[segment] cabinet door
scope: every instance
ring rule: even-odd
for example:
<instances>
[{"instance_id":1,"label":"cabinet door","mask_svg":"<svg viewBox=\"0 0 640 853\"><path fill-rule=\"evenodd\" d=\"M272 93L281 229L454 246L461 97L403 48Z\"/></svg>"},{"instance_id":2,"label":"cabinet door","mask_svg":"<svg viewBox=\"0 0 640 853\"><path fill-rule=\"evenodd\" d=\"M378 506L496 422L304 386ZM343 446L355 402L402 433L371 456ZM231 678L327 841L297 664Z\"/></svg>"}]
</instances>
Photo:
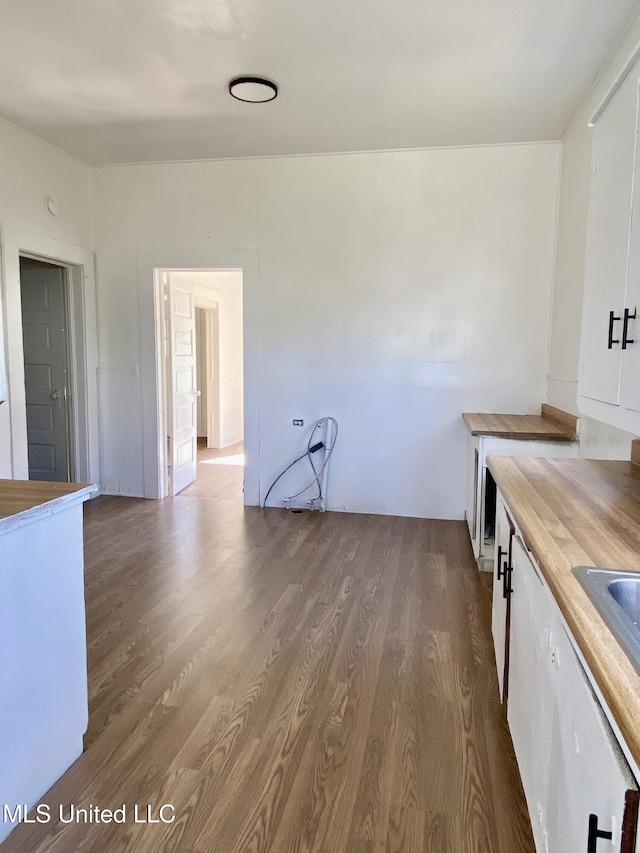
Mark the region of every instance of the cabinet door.
<instances>
[{"instance_id":1,"label":"cabinet door","mask_svg":"<svg viewBox=\"0 0 640 853\"><path fill-rule=\"evenodd\" d=\"M640 177L636 176L634 183L631 217L626 299L624 308L629 318L627 322L626 348L623 353L620 401L621 405L634 411L640 411ZM636 148L635 161L637 170L640 163L640 139L636 131ZM634 72L631 76L637 92L638 88L638 73ZM623 327L625 319L623 315Z\"/></svg>"},{"instance_id":2,"label":"cabinet door","mask_svg":"<svg viewBox=\"0 0 640 853\"><path fill-rule=\"evenodd\" d=\"M512 542L512 583L510 631L508 721L524 789L537 850L546 853L546 806L553 760L551 742L553 695L550 660L552 652L549 645L549 636L555 632L557 616L554 602L533 566L520 539L517 535ZM557 853L574 853L574 848L569 847Z\"/></svg>"},{"instance_id":3,"label":"cabinet door","mask_svg":"<svg viewBox=\"0 0 640 853\"><path fill-rule=\"evenodd\" d=\"M557 605L519 538L515 536L512 543L512 578L508 720L526 798L537 850L541 853L582 853L626 850L621 839L626 793L637 789L628 766L566 633ZM612 833L612 839L597 838L595 848L588 846L591 814L596 816L598 831Z\"/></svg>"},{"instance_id":4,"label":"cabinet door","mask_svg":"<svg viewBox=\"0 0 640 853\"><path fill-rule=\"evenodd\" d=\"M477 437L469 435L467 439L467 469L466 492L466 514L474 555L477 559L478 553L478 541L477 534L478 530L479 494L479 468L480 464L479 455L479 441Z\"/></svg>"},{"instance_id":5,"label":"cabinet door","mask_svg":"<svg viewBox=\"0 0 640 853\"><path fill-rule=\"evenodd\" d=\"M562 629L557 638L552 740L553 772L550 777L547 829L549 853L567 851L588 852L589 815L597 815L599 831L612 832L612 840L598 839L596 851L621 850L621 833L626 791L637 788L627 764L566 633Z\"/></svg>"},{"instance_id":6,"label":"cabinet door","mask_svg":"<svg viewBox=\"0 0 640 853\"><path fill-rule=\"evenodd\" d=\"M496 505L495 540L495 547L493 587L492 628L500 697L504 703L508 689L507 678L508 656L508 599L505 594L506 590L505 563L507 568L511 565L511 544L513 533L513 526L500 495L498 493Z\"/></svg>"},{"instance_id":7,"label":"cabinet door","mask_svg":"<svg viewBox=\"0 0 640 853\"><path fill-rule=\"evenodd\" d=\"M590 186L579 382L578 392L581 396L616 405L620 402L622 351L620 344L625 303L629 241L634 172L637 117L637 75L630 74L594 126L592 145L592 172ZM612 339L619 342L608 347L610 326Z\"/></svg>"}]
</instances>

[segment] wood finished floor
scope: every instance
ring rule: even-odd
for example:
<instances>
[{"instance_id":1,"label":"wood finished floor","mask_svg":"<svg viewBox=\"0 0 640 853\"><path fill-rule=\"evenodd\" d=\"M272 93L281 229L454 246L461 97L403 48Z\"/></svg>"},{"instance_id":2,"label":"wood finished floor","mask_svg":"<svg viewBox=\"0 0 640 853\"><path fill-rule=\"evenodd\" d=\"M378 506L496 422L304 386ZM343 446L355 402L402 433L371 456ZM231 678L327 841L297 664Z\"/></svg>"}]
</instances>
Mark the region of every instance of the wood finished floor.
<instances>
[{"instance_id":1,"label":"wood finished floor","mask_svg":"<svg viewBox=\"0 0 640 853\"><path fill-rule=\"evenodd\" d=\"M58 805L109 808L172 804L177 814L173 824L65 824L20 825L0 847L1 853L72 853L76 851L214 853L533 853L534 849L510 739L498 700L486 585L473 565L465 523L331 513L292 513L278 509L243 508L238 493L241 467L215 499L185 493L162 502L102 497L85 506L85 540L90 698L90 721L83 755L43 799L57 817Z\"/></svg>"}]
</instances>

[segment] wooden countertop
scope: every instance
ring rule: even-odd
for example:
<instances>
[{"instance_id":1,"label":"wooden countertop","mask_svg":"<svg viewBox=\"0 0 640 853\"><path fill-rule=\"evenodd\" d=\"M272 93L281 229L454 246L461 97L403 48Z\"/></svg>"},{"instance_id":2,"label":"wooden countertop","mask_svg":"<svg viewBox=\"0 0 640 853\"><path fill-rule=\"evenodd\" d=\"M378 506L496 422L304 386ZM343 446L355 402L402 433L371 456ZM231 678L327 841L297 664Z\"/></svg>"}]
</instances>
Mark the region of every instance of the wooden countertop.
<instances>
[{"instance_id":1,"label":"wooden countertop","mask_svg":"<svg viewBox=\"0 0 640 853\"><path fill-rule=\"evenodd\" d=\"M74 503L88 499L91 494L97 491L97 486L88 484L64 483L0 479L0 534L34 520L39 516L53 513Z\"/></svg>"},{"instance_id":2,"label":"wooden countertop","mask_svg":"<svg viewBox=\"0 0 640 853\"><path fill-rule=\"evenodd\" d=\"M640 677L571 571L574 566L583 565L640 572L640 468L631 462L496 456L489 454L488 465L517 525L548 584L636 763L640 768Z\"/></svg>"},{"instance_id":3,"label":"wooden countertop","mask_svg":"<svg viewBox=\"0 0 640 853\"><path fill-rule=\"evenodd\" d=\"M476 413L464 413L463 417L472 435L485 435L511 439L557 441L575 441L577 437L575 431L552 419L541 415L527 415Z\"/></svg>"}]
</instances>

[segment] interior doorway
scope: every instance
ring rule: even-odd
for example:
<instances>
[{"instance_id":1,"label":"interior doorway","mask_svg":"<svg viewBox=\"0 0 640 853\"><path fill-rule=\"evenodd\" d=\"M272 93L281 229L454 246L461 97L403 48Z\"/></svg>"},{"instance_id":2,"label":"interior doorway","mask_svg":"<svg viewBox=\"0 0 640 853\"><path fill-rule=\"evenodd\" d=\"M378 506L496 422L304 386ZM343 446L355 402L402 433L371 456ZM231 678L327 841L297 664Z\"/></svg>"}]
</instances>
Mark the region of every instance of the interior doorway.
<instances>
[{"instance_id":1,"label":"interior doorway","mask_svg":"<svg viewBox=\"0 0 640 853\"><path fill-rule=\"evenodd\" d=\"M101 484L100 472L97 381L98 371L95 273L95 258L88 249L4 224L0 230L0 251L4 308L6 323L4 328L8 409L3 405L3 440L0 454L4 470L11 478L25 480L29 478L27 426L25 387L24 337L22 319L21 276L21 261L28 259L45 263L63 270L67 319L66 333L68 361L67 404L70 456L70 475L73 482Z\"/></svg>"},{"instance_id":2,"label":"interior doorway","mask_svg":"<svg viewBox=\"0 0 640 853\"><path fill-rule=\"evenodd\" d=\"M158 390L162 395L164 439L159 443L166 455L162 468L164 472L163 495L176 495L196 481L199 467L210 464L211 460L205 451L216 451L219 459L225 459L225 449L233 449L234 467L242 450L244 413L243 338L243 275L240 269L156 270L156 286L161 297L158 302L162 316L156 325L161 379Z\"/></svg>"},{"instance_id":3,"label":"interior doorway","mask_svg":"<svg viewBox=\"0 0 640 853\"><path fill-rule=\"evenodd\" d=\"M70 360L68 279L66 267L22 255L19 260L27 437L28 473L30 480L71 482L74 474L73 468L74 450L71 431L70 390L73 380Z\"/></svg>"}]
</instances>

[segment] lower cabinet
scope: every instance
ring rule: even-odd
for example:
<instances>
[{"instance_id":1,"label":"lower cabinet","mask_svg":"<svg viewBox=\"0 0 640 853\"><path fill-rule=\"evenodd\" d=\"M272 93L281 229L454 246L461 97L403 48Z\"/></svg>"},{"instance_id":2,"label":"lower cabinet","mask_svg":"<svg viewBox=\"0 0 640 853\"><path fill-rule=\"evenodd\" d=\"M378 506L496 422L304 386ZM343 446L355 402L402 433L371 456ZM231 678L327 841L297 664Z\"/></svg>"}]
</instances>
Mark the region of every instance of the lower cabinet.
<instances>
[{"instance_id":1,"label":"lower cabinet","mask_svg":"<svg viewBox=\"0 0 640 853\"><path fill-rule=\"evenodd\" d=\"M562 628L557 633L554 679L556 691L551 738L552 763L550 776L546 819L549 851L558 851L633 851L637 848L631 839L622 836L636 833L637 826L622 833L627 791L637 792L637 785L599 703L594 694L568 637ZM611 833L611 840L606 839L606 833Z\"/></svg>"},{"instance_id":2,"label":"lower cabinet","mask_svg":"<svg viewBox=\"0 0 640 853\"><path fill-rule=\"evenodd\" d=\"M514 532L514 526L501 499L498 497L496 508L494 572L493 581L492 630L493 634L500 698L505 703L508 693L509 643L510 608L509 603L509 588L512 554L512 544Z\"/></svg>"},{"instance_id":3,"label":"lower cabinet","mask_svg":"<svg viewBox=\"0 0 640 853\"><path fill-rule=\"evenodd\" d=\"M474 555L481 570L491 571L494 561L494 537L493 526L495 507L495 484L487 468L487 455L491 453L500 455L540 457L576 457L578 452L578 442L504 438L499 436L470 434L467 439L467 450L466 499L465 512Z\"/></svg>"},{"instance_id":4,"label":"lower cabinet","mask_svg":"<svg viewBox=\"0 0 640 853\"><path fill-rule=\"evenodd\" d=\"M518 536L514 536L512 546L510 641L509 664L509 695L507 709L507 718L521 775L538 853L550 853L555 849L548 844L547 807L552 763L558 759L552 754L551 743L552 721L555 702L553 694L551 633L554 620L548 593L530 562L522 542ZM570 847L559 851L577 853L582 848Z\"/></svg>"},{"instance_id":5,"label":"lower cabinet","mask_svg":"<svg viewBox=\"0 0 640 853\"><path fill-rule=\"evenodd\" d=\"M562 616L549 589L519 536L514 534L511 543L511 585L508 642L508 693L507 716L527 802L537 853L635 853L637 812L638 787L569 638Z\"/></svg>"}]
</instances>

